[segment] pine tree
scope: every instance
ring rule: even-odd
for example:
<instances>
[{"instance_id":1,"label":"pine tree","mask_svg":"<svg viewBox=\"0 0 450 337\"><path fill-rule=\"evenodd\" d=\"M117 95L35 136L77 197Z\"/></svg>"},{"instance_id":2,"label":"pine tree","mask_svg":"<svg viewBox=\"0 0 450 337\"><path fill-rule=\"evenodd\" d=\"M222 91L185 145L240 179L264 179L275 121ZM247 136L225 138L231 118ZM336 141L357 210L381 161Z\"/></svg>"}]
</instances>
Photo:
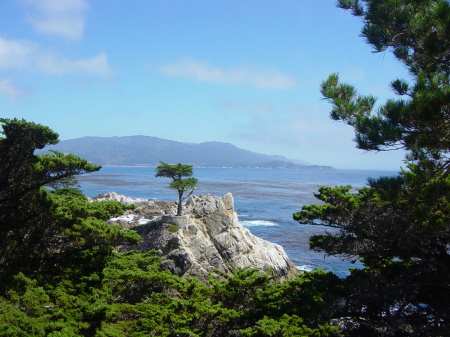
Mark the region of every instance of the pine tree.
<instances>
[{"instance_id":1,"label":"pine tree","mask_svg":"<svg viewBox=\"0 0 450 337\"><path fill-rule=\"evenodd\" d=\"M178 193L178 199L177 216L181 216L182 212L182 202L191 195L196 188L198 180L192 177L193 173L193 169L191 165L184 165L180 163L176 165L167 164L167 163L162 162L156 168L157 173L154 175L157 177L165 177L172 178L172 181L169 186L172 189L176 190Z\"/></svg>"},{"instance_id":2,"label":"pine tree","mask_svg":"<svg viewBox=\"0 0 450 337\"><path fill-rule=\"evenodd\" d=\"M406 66L411 76L411 80L395 79L390 86L399 98L389 100L377 107L374 96L359 94L352 85L341 83L338 74L332 74L321 86L322 96L332 104L331 118L345 122L354 128L357 148L370 151L384 151L402 148L407 151L407 167L396 176L369 180L368 186L355 193L350 193L350 186L333 188L322 187L316 195L324 204L306 206L293 217L302 223L323 225L340 229L340 234L312 237L311 247L330 253L361 257L366 269L355 271L347 278L348 290L342 315L350 318L346 321L360 334L370 335L378 331L382 335L450 335L450 256L449 252L450 242L450 90L449 85L450 63L450 3L442 0L340 0L338 5L364 20L362 35L376 52L392 51L396 58Z\"/></svg>"}]
</instances>

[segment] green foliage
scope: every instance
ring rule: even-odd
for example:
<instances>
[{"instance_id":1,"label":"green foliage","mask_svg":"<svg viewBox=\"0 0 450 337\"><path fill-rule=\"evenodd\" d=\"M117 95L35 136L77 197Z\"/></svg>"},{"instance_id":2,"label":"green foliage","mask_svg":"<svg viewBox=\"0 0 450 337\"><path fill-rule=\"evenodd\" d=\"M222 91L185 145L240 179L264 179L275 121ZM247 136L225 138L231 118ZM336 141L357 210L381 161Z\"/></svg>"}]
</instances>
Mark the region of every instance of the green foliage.
<instances>
[{"instance_id":1,"label":"green foliage","mask_svg":"<svg viewBox=\"0 0 450 337\"><path fill-rule=\"evenodd\" d=\"M39 156L34 154L35 149L42 149L46 144L56 144L58 135L48 128L41 125L20 120L1 119L3 136L0 140L0 153L3 158L9 159L0 161L0 267L2 271L24 267L39 266L44 255L60 248L53 238L62 234L60 229L54 218L54 211L57 206L53 197L43 186L55 181L78 174L96 171L101 167L90 164L85 160L72 155L66 155L56 152L52 155Z\"/></svg>"},{"instance_id":2,"label":"green foliage","mask_svg":"<svg viewBox=\"0 0 450 337\"><path fill-rule=\"evenodd\" d=\"M184 165L180 163L176 165L172 165L161 162L159 166L156 167L156 177L165 177L172 178L172 183L168 186L172 189L176 190L178 193L178 205L177 216L180 216L182 212L182 202L190 196L196 188L198 180L192 177L193 173L193 169L191 165ZM185 193L189 193L186 196Z\"/></svg>"},{"instance_id":3,"label":"green foliage","mask_svg":"<svg viewBox=\"0 0 450 337\"><path fill-rule=\"evenodd\" d=\"M279 306L287 304L289 309L300 305L299 298L284 300L281 305L280 287L286 290L291 288L290 284L274 283L267 274L261 274L256 270L235 270L232 275L221 274L224 280L217 280L214 276L210 277L211 287L201 283L196 279L184 279L174 278L168 274L150 284L160 284L164 283L171 286L160 293L156 288L147 293L146 299L133 306L121 302L122 315L118 316L121 320L115 322L116 327L120 326L125 331L132 331L129 336L144 336L152 333L167 336L281 336L290 332L292 336L301 331L303 336L329 336L337 331L336 327L325 324L318 324L319 319L308 324L295 315L283 313L283 308ZM176 297L167 296L169 288L177 293ZM270 309L277 306L280 310L276 312ZM140 286L148 283L144 282Z\"/></svg>"},{"instance_id":4,"label":"green foliage","mask_svg":"<svg viewBox=\"0 0 450 337\"><path fill-rule=\"evenodd\" d=\"M145 253L141 253L137 251L128 251L127 253L115 254L106 266L104 270L105 277L104 282L105 285L113 295L116 303L136 304L149 298L155 293L161 293L172 288L176 289L180 287L181 279L175 276L168 271L160 271L160 260L155 251L150 251Z\"/></svg>"},{"instance_id":5,"label":"green foliage","mask_svg":"<svg viewBox=\"0 0 450 337\"><path fill-rule=\"evenodd\" d=\"M46 186L52 189L69 188L78 189L81 187L80 186L74 176L70 176L68 177L62 178L56 181L53 181L51 182Z\"/></svg>"},{"instance_id":6,"label":"green foliage","mask_svg":"<svg viewBox=\"0 0 450 337\"><path fill-rule=\"evenodd\" d=\"M316 329L312 329L303 324L303 319L296 316L283 315L280 319L276 319L265 317L258 322L256 328L248 328L241 331L243 336L254 337L285 337L308 336L320 337L323 336L328 336L332 333L336 332L337 329L329 326L320 327Z\"/></svg>"},{"instance_id":7,"label":"green foliage","mask_svg":"<svg viewBox=\"0 0 450 337\"><path fill-rule=\"evenodd\" d=\"M392 336L407 335L440 336L449 335L450 316L447 303L450 299L449 274L450 218L449 138L450 94L449 84L450 64L448 55L450 48L450 2L441 0L338 0L338 6L363 19L364 25L362 34L377 53L391 49L396 58L407 67L411 75L410 80L396 79L390 85L399 99L391 99L378 107L372 95L360 95L352 85L341 83L338 74L332 74L321 86L322 96L332 104L331 119L343 121L354 128L357 147L371 152L402 148L407 150L407 168L397 176L369 180L367 187L352 193L349 186L335 187L321 187L316 196L323 204L303 206L302 211L294 214L294 219L306 224L320 225L340 229L339 233L311 237L311 247L328 253L360 257L365 266L364 270L354 270L341 286L346 295L339 300L341 304L334 315L347 318L340 320L344 335L371 335Z\"/></svg>"},{"instance_id":8,"label":"green foliage","mask_svg":"<svg viewBox=\"0 0 450 337\"><path fill-rule=\"evenodd\" d=\"M353 11L355 15L363 17L364 23L362 34L377 53L391 48L396 58L406 65L412 76L414 83L410 85L407 80L395 79L391 84L393 91L404 98L389 100L374 112L375 100L372 96L359 95L353 86L341 83L337 74L332 74L322 85L322 94L332 105L331 117L336 120L341 120L354 127L358 147L367 150L384 150L401 147L411 151L413 158L418 159L419 154L446 161L450 140L447 133L449 112L448 99L450 93L448 84L450 68L448 53L450 45L450 4L442 0L422 1L402 0L404 1L384 0L361 1L357 0L340 0L339 6Z\"/></svg>"},{"instance_id":9,"label":"green foliage","mask_svg":"<svg viewBox=\"0 0 450 337\"><path fill-rule=\"evenodd\" d=\"M118 203L90 203L80 191L71 189L46 190L45 185L77 174L95 171L101 168L73 155L66 155L56 152L51 155L35 156L34 150L57 142L57 134L45 127L24 121L1 119L4 137L0 139L0 149L2 157L11 159L0 163L0 298L1 305L0 320L2 327L0 335L10 336L47 335L62 336L93 335L108 309L100 288L103 270L115 247L120 244L137 242L140 238L136 233L108 225L104 220L123 213L125 207Z\"/></svg>"}]
</instances>

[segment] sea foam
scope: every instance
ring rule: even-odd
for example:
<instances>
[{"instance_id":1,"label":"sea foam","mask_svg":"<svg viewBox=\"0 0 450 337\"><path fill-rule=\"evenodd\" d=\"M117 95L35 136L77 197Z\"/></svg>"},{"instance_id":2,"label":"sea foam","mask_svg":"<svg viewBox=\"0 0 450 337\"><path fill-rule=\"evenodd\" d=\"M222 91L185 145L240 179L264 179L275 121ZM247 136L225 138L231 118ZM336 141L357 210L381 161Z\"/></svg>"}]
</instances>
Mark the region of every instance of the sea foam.
<instances>
[{"instance_id":1,"label":"sea foam","mask_svg":"<svg viewBox=\"0 0 450 337\"><path fill-rule=\"evenodd\" d=\"M249 220L247 221L240 221L241 224L245 227L265 226L267 227L272 226L278 226L280 225L274 222L263 220Z\"/></svg>"},{"instance_id":2,"label":"sea foam","mask_svg":"<svg viewBox=\"0 0 450 337\"><path fill-rule=\"evenodd\" d=\"M301 266L296 266L297 270L307 272L311 272L315 270L315 268L313 266L309 265L299 265Z\"/></svg>"}]
</instances>

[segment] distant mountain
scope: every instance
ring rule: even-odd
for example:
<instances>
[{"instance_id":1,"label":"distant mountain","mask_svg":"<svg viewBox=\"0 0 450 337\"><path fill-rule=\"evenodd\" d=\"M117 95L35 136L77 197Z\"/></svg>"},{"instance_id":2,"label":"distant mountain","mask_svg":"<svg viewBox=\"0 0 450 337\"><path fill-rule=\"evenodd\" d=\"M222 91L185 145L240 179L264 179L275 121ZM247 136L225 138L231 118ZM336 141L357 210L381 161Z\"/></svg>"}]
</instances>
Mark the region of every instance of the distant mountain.
<instances>
[{"instance_id":1,"label":"distant mountain","mask_svg":"<svg viewBox=\"0 0 450 337\"><path fill-rule=\"evenodd\" d=\"M143 165L156 166L161 161L173 164L178 163L188 164L200 167L262 167L264 163L275 162L289 163L290 168L294 167L305 166L301 164L292 164L288 158L282 156L261 154L242 149L228 143L216 142L207 142L196 144L179 142L148 136L127 136L123 137L86 137L61 141L57 145L48 146L43 150L55 150L65 153L71 153L86 159L94 164L107 165Z\"/></svg>"},{"instance_id":2,"label":"distant mountain","mask_svg":"<svg viewBox=\"0 0 450 337\"><path fill-rule=\"evenodd\" d=\"M295 164L291 162L276 160L277 161L273 161L252 165L247 166L249 167L256 168L277 169L335 169L331 166L309 165L300 164Z\"/></svg>"}]
</instances>

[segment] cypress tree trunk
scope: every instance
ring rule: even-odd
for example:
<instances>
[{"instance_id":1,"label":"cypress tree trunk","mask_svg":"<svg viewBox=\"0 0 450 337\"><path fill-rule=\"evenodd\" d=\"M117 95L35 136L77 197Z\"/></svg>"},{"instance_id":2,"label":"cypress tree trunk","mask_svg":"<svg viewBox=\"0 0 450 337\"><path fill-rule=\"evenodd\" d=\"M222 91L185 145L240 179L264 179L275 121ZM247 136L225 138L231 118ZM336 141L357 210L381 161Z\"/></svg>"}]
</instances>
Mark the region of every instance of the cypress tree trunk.
<instances>
[{"instance_id":1,"label":"cypress tree trunk","mask_svg":"<svg viewBox=\"0 0 450 337\"><path fill-rule=\"evenodd\" d=\"M181 216L182 214L182 201L183 191L178 191L179 196L178 201L177 216Z\"/></svg>"}]
</instances>

